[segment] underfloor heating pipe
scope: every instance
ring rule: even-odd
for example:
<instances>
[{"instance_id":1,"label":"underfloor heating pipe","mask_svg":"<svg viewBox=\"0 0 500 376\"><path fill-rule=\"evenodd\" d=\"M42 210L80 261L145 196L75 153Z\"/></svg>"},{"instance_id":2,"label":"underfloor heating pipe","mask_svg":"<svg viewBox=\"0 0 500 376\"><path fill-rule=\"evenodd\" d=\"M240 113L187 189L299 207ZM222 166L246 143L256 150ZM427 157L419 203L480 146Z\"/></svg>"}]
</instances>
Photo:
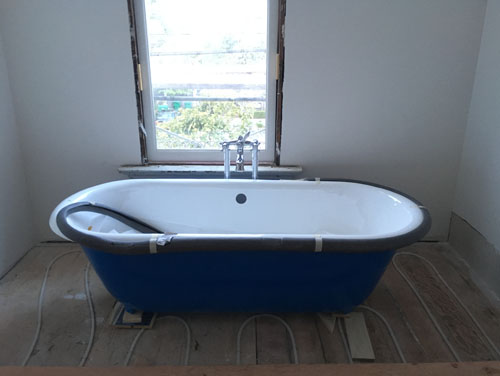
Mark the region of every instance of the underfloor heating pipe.
<instances>
[{"instance_id":1,"label":"underfloor heating pipe","mask_svg":"<svg viewBox=\"0 0 500 376\"><path fill-rule=\"evenodd\" d=\"M239 329L237 334L236 353L236 364L239 365L241 364L241 339L242 333L244 329L248 324L250 322L259 318L271 318L276 320L280 322L285 328L289 336L291 342L293 358L293 364L299 364L298 354L297 349L296 341L293 332L291 328L285 320L280 317L276 315L270 314L258 314L250 317L245 320L241 325Z\"/></svg>"},{"instance_id":2,"label":"underfloor heating pipe","mask_svg":"<svg viewBox=\"0 0 500 376\"><path fill-rule=\"evenodd\" d=\"M411 252L399 252L393 257L392 262L393 266L405 281L415 295L422 306L433 323L436 329L439 333L457 362L462 360L450 342L422 297L414 285L397 263L396 260L402 256L409 256L417 258L423 261L431 269L441 282L448 290L467 314L471 320L482 334L481 340L490 351L496 360L500 360L500 352L498 348L487 334L471 312L451 287L445 280L441 274L433 264L429 260L422 256Z\"/></svg>"},{"instance_id":3,"label":"underfloor heating pipe","mask_svg":"<svg viewBox=\"0 0 500 376\"><path fill-rule=\"evenodd\" d=\"M187 366L189 363L191 344L191 340L192 336L190 327L185 320L180 317L168 315L169 316L163 316L158 318L158 320L172 319L180 322L184 326L186 333L186 343L184 360L183 365ZM137 334L132 343L130 347L126 357L124 361L124 366L128 366L136 346L139 340L145 331L143 327Z\"/></svg>"},{"instance_id":4,"label":"underfloor heating pipe","mask_svg":"<svg viewBox=\"0 0 500 376\"><path fill-rule=\"evenodd\" d=\"M37 311L37 324L34 337L27 353L21 365L26 367L32 355L39 338L42 326L42 313L45 290L49 274L52 267L57 261L70 254L81 254L80 250L75 251L71 251L63 253L54 257L46 268L39 295ZM89 340L85 351L79 363L80 368L84 366L87 360L93 344L96 323L95 320L95 315L92 298L89 285L89 277L90 263L88 262L85 268L84 275L84 283L87 303L88 303L91 326Z\"/></svg>"}]
</instances>

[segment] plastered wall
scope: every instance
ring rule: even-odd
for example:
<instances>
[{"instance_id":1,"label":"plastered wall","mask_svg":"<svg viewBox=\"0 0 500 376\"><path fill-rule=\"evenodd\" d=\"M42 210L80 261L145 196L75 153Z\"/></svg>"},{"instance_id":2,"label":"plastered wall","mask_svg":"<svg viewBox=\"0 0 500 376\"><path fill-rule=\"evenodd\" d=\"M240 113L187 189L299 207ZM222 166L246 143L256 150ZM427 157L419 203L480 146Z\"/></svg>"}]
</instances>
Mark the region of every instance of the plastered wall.
<instances>
[{"instance_id":1,"label":"plastered wall","mask_svg":"<svg viewBox=\"0 0 500 376\"><path fill-rule=\"evenodd\" d=\"M28 193L18 129L12 100L1 34L0 35L0 277L12 267L15 262L27 252L34 243L30 198Z\"/></svg>"},{"instance_id":2,"label":"plastered wall","mask_svg":"<svg viewBox=\"0 0 500 376\"><path fill-rule=\"evenodd\" d=\"M487 239L498 250L500 258L500 110L500 0L489 0L487 10L471 105L463 148L463 152L460 167L454 211L467 221Z\"/></svg>"}]
</instances>

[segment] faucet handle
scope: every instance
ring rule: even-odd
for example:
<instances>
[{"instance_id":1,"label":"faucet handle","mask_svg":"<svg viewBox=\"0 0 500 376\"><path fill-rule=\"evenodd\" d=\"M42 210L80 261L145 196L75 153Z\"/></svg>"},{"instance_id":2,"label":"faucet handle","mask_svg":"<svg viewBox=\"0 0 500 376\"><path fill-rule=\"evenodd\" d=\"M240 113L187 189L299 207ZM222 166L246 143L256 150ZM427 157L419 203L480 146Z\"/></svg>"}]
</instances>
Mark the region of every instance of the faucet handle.
<instances>
[{"instance_id":1,"label":"faucet handle","mask_svg":"<svg viewBox=\"0 0 500 376\"><path fill-rule=\"evenodd\" d=\"M224 150L233 145L245 145L251 142L246 140L250 135L250 131L248 131L245 135L241 136L241 135L235 140L228 141L224 141L219 143L221 146L223 151Z\"/></svg>"},{"instance_id":2,"label":"faucet handle","mask_svg":"<svg viewBox=\"0 0 500 376\"><path fill-rule=\"evenodd\" d=\"M248 131L244 136L240 136L238 137L238 141L240 141L244 143L245 143L250 134L250 131Z\"/></svg>"}]
</instances>

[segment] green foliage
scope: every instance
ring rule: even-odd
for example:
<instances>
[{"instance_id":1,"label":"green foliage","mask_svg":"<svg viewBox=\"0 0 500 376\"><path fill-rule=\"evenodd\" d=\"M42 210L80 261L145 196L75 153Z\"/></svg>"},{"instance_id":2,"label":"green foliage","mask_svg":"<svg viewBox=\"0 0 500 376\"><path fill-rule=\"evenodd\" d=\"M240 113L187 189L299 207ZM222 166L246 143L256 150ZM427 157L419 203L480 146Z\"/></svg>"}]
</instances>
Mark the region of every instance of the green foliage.
<instances>
[{"instance_id":1,"label":"green foliage","mask_svg":"<svg viewBox=\"0 0 500 376\"><path fill-rule=\"evenodd\" d=\"M191 89L173 89L169 88L163 89L164 88L160 89L155 89L155 95L162 96L192 96L193 94L193 90Z\"/></svg>"},{"instance_id":2,"label":"green foliage","mask_svg":"<svg viewBox=\"0 0 500 376\"><path fill-rule=\"evenodd\" d=\"M264 111L255 111L254 114L254 119L265 119L266 117L266 112Z\"/></svg>"},{"instance_id":3,"label":"green foliage","mask_svg":"<svg viewBox=\"0 0 500 376\"><path fill-rule=\"evenodd\" d=\"M219 143L225 140L235 139L249 130L254 133L264 128L263 122L253 120L254 114L254 108L233 102L201 102L192 108L181 108L176 118L165 122L157 122L157 131L158 147L161 149L179 149L192 148L215 149L221 148ZM160 130L162 129L171 133Z\"/></svg>"}]
</instances>

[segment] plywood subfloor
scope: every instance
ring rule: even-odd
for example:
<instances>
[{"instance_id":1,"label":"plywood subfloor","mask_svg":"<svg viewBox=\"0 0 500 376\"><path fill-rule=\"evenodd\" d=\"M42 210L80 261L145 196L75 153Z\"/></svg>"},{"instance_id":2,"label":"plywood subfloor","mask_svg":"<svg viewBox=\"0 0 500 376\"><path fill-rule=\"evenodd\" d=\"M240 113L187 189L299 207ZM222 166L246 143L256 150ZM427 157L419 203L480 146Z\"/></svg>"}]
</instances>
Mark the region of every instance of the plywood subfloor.
<instances>
[{"instance_id":1,"label":"plywood subfloor","mask_svg":"<svg viewBox=\"0 0 500 376\"><path fill-rule=\"evenodd\" d=\"M86 300L83 279L87 259L83 253L74 253L63 257L54 264L48 279L43 307L43 324L39 339L29 362L30 366L74 366L78 364L87 346L90 328L89 313ZM73 244L45 244L33 249L0 282L0 365L20 365L30 346L36 327L38 297L46 266L56 255L79 249ZM413 293L391 264L366 304L383 314L393 328L407 361L412 363L455 362L453 356ZM415 284L462 361L482 361L495 360L492 352L469 317L421 260L402 255L397 261ZM460 296L494 342L500 348L500 314L494 303L488 300L473 283L466 265L461 262L450 247L443 243L418 243L403 250L417 253L431 261L442 274L448 283ZM189 365L236 365L236 338L238 329L249 314L183 314L183 318L187 321L193 333ZM94 343L86 365L103 367L122 365L139 329L118 329L108 325L115 301L105 289L96 275L90 271L90 286L95 308L97 327ZM337 330L332 336L316 314L279 314L290 326L296 339L299 360L301 364L347 363L348 359ZM291 363L293 359L290 339L281 323L268 318L259 318L247 326L242 334L241 351L242 365ZM177 365L182 363L186 344L184 327L179 322L169 319L158 320L152 330L146 330L135 348L130 364L136 366ZM367 312L365 316L377 363L399 363L400 358L385 327L374 314Z\"/></svg>"}]
</instances>

